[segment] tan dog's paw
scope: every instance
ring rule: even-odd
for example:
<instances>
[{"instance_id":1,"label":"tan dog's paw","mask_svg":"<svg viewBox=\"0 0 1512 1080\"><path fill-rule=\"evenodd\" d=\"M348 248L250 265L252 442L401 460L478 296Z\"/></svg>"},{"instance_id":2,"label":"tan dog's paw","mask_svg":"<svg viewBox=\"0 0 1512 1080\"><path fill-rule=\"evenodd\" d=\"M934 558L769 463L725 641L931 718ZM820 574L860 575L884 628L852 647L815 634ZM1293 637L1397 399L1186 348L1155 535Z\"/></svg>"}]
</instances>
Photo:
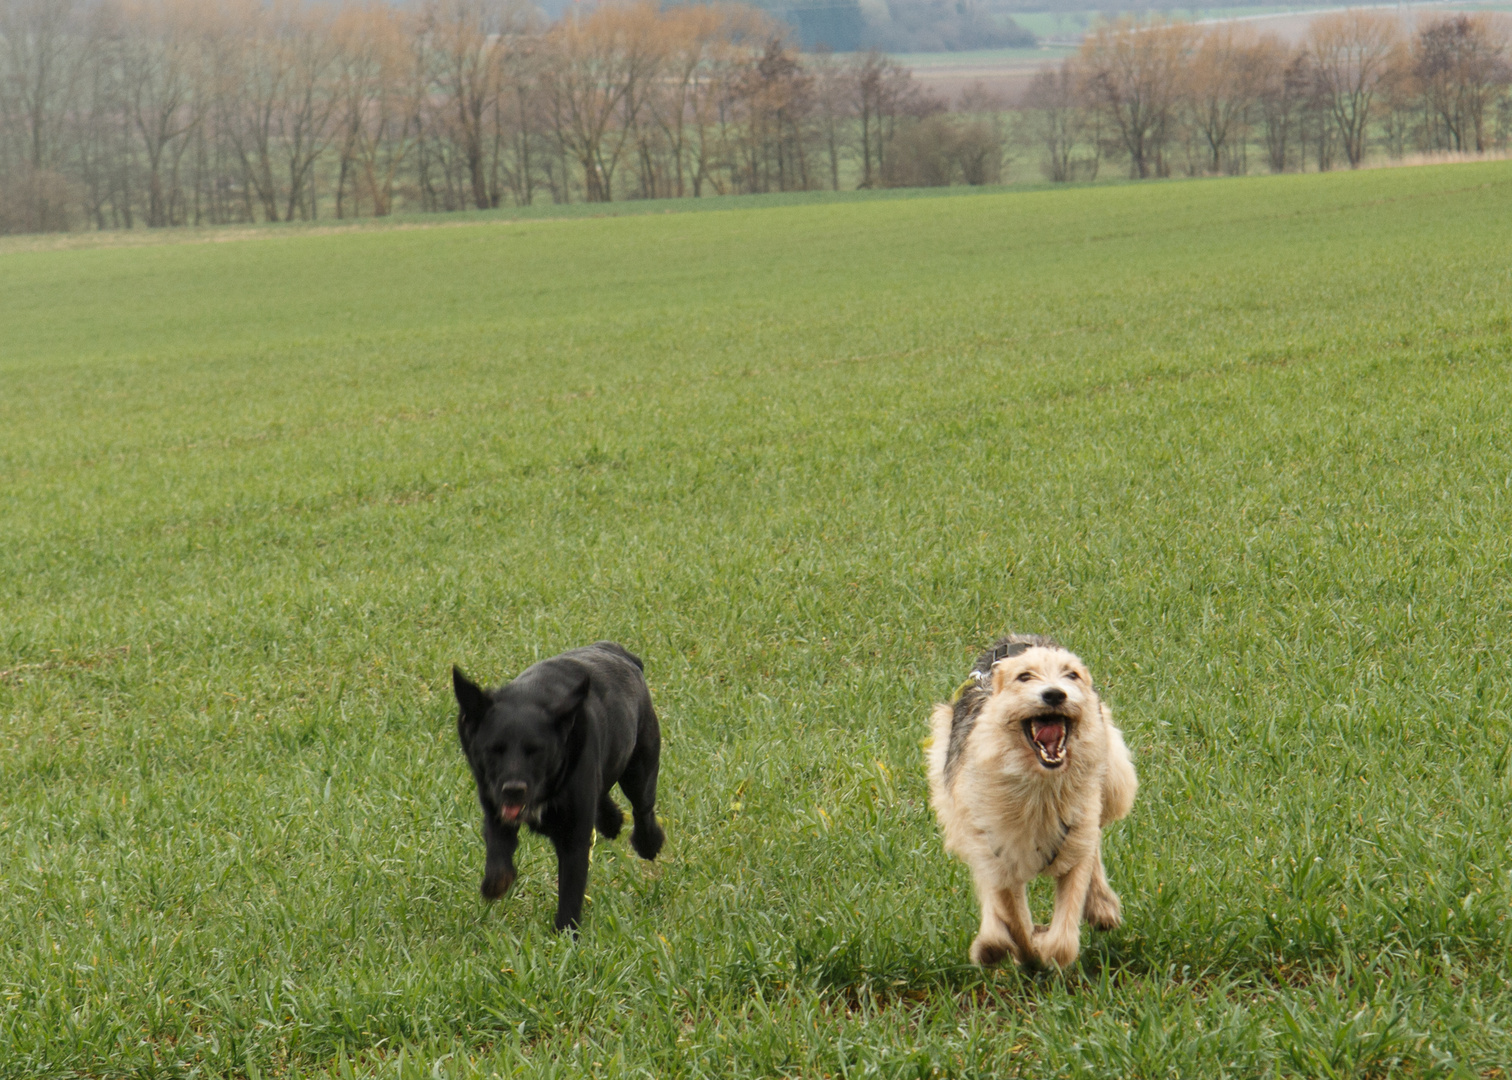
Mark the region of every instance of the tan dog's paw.
<instances>
[{"instance_id":1,"label":"tan dog's paw","mask_svg":"<svg viewBox=\"0 0 1512 1080\"><path fill-rule=\"evenodd\" d=\"M983 967L995 966L1008 956L1018 959L1017 952L1010 938L1006 936L990 936L979 933L972 943L969 952L969 957L972 962Z\"/></svg>"},{"instance_id":2,"label":"tan dog's paw","mask_svg":"<svg viewBox=\"0 0 1512 1080\"><path fill-rule=\"evenodd\" d=\"M1075 963L1079 955L1079 936L1072 934L1059 938L1044 935L1036 938L1035 943L1037 958L1044 966L1065 969Z\"/></svg>"},{"instance_id":3,"label":"tan dog's paw","mask_svg":"<svg viewBox=\"0 0 1512 1080\"><path fill-rule=\"evenodd\" d=\"M1085 921L1098 930L1111 930L1121 926L1121 903L1119 897L1110 890L1089 891L1084 911Z\"/></svg>"}]
</instances>

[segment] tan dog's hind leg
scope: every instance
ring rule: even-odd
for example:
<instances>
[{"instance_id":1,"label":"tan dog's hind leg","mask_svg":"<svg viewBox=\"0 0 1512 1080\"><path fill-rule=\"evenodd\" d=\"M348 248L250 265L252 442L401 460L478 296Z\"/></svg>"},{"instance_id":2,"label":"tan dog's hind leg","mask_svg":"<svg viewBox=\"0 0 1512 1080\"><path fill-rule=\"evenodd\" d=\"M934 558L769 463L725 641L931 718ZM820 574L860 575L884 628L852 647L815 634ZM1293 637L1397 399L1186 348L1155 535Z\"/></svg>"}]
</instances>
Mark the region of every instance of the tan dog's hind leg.
<instances>
[{"instance_id":1,"label":"tan dog's hind leg","mask_svg":"<svg viewBox=\"0 0 1512 1080\"><path fill-rule=\"evenodd\" d=\"M999 916L995 890L991 884L978 880L975 885L981 910L981 920L979 930L969 949L969 957L973 963L983 966L994 966L1007 955L1012 955L1015 961L1021 961L1024 954L1009 934L1005 923Z\"/></svg>"},{"instance_id":2,"label":"tan dog's hind leg","mask_svg":"<svg viewBox=\"0 0 1512 1080\"><path fill-rule=\"evenodd\" d=\"M1095 928L1101 930L1111 930L1121 925L1121 903L1119 897L1109 886L1099 850L1095 858L1084 909L1085 920Z\"/></svg>"},{"instance_id":3,"label":"tan dog's hind leg","mask_svg":"<svg viewBox=\"0 0 1512 1080\"><path fill-rule=\"evenodd\" d=\"M1054 912L1048 930L1034 939L1035 951L1045 964L1064 968L1075 962L1079 953L1081 920L1084 912L1096 857L1091 855L1057 879Z\"/></svg>"}]
</instances>

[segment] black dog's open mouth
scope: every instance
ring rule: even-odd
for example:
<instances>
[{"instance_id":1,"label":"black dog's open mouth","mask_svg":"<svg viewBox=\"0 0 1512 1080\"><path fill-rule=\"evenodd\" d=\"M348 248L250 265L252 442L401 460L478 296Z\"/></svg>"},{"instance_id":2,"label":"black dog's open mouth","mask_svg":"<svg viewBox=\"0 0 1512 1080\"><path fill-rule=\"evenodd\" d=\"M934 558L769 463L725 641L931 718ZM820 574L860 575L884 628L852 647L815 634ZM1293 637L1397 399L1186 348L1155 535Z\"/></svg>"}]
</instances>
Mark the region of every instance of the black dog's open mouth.
<instances>
[{"instance_id":1,"label":"black dog's open mouth","mask_svg":"<svg viewBox=\"0 0 1512 1080\"><path fill-rule=\"evenodd\" d=\"M1069 718L1056 714L1028 718L1021 723L1026 738L1035 750L1041 763L1048 769L1058 768L1066 761L1066 746L1070 725Z\"/></svg>"},{"instance_id":2,"label":"black dog's open mouth","mask_svg":"<svg viewBox=\"0 0 1512 1080\"><path fill-rule=\"evenodd\" d=\"M505 824L514 825L519 823L522 819L526 808L524 803L512 805L506 804L501 806L500 811L500 815Z\"/></svg>"}]
</instances>

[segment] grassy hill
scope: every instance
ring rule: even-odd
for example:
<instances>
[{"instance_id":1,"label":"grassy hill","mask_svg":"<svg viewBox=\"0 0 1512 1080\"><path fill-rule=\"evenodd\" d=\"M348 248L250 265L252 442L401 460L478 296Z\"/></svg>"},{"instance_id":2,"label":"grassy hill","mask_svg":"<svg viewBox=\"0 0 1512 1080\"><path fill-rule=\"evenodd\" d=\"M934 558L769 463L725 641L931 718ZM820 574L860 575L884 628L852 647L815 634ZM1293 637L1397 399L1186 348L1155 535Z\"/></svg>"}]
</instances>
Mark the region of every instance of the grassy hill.
<instances>
[{"instance_id":1,"label":"grassy hill","mask_svg":"<svg viewBox=\"0 0 1512 1080\"><path fill-rule=\"evenodd\" d=\"M1509 700L1512 695L1512 446L1507 423L1512 356L1512 163L1385 171L393 230L265 230L141 247L0 248L0 1070L8 1076L1261 1076L1498 1075L1512 1057ZM1086 940L1081 965L1063 978L971 969L964 956L976 922L966 871L943 855L926 802L919 750L929 704L951 692L981 644L1004 629L1053 633L1085 657L1126 732L1144 783L1132 817L1109 832L1104 852L1127 924ZM484 906L476 804L454 735L447 666L496 682L538 657L603 636L641 653L663 720L664 859L648 868L620 841L596 848L581 939L551 936L555 860L539 838L524 844L516 893Z\"/></svg>"}]
</instances>

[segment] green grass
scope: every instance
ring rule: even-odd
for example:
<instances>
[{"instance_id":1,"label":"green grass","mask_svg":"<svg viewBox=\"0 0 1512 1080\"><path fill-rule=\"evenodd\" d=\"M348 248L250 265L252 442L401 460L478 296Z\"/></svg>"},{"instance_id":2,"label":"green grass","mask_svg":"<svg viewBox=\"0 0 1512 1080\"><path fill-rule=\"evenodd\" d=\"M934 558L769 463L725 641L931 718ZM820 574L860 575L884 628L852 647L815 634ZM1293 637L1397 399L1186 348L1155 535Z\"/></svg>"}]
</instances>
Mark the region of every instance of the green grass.
<instances>
[{"instance_id":1,"label":"green grass","mask_svg":"<svg viewBox=\"0 0 1512 1080\"><path fill-rule=\"evenodd\" d=\"M176 1076L1499 1076L1512 1056L1509 704L1512 700L1511 164L1498 164L322 235L270 230L244 241L0 253L0 1076ZM984 640L1004 629L1055 633L1085 657L1126 731L1144 786L1104 847L1126 926L1085 940L1082 964L1064 977L976 971L963 961L976 922L965 870L943 855L926 801L918 747L930 703L951 691ZM472 788L455 741L447 665L499 680L539 657L602 636L640 652L664 723L665 858L648 868L620 841L597 848L581 939L550 935L555 863L539 837L524 845L518 891L490 908L476 897L482 854Z\"/></svg>"},{"instance_id":2,"label":"green grass","mask_svg":"<svg viewBox=\"0 0 1512 1080\"><path fill-rule=\"evenodd\" d=\"M267 234L305 235L335 231L387 231L400 226L441 227L462 224L659 215L840 204L846 203L968 197L1009 191L1050 190L1067 186L1044 181L1036 167L1023 167L1010 183L990 186L959 185L921 188L889 188L822 190L760 194L705 195L701 197L627 199L606 203L552 203L544 200L525 206L505 205L494 209L439 212L407 211L380 218L346 218L322 217L311 221L242 223L226 227L176 227L171 230L145 229L85 231L71 233L0 236L0 254L104 246L134 246L239 239ZM1095 182L1102 184L1130 182L1115 170Z\"/></svg>"}]
</instances>

